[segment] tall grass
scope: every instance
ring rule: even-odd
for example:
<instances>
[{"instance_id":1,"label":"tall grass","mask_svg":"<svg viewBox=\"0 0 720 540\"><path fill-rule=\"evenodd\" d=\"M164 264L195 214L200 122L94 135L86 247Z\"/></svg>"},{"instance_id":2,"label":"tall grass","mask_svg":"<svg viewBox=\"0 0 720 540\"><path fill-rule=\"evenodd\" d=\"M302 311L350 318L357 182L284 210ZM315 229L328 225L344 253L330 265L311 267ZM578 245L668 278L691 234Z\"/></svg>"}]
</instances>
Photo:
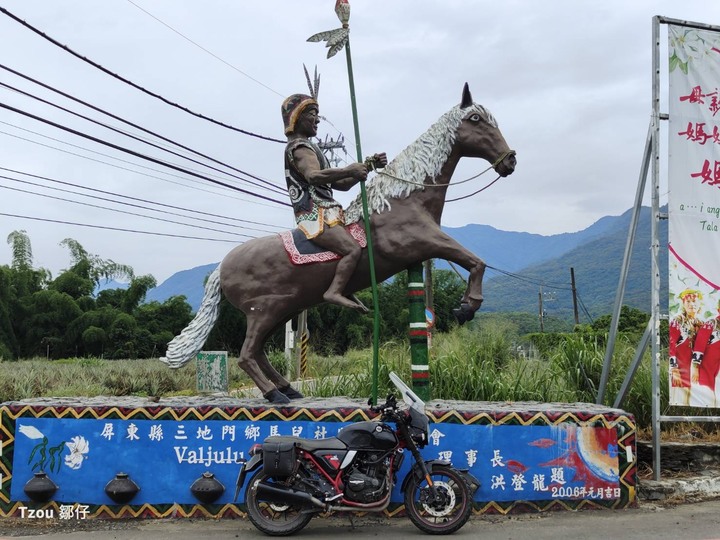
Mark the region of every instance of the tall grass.
<instances>
[{"instance_id":1,"label":"tall grass","mask_svg":"<svg viewBox=\"0 0 720 540\"><path fill-rule=\"evenodd\" d=\"M568 335L542 358L530 360L516 356L519 337L513 324L500 322L484 323L481 328L467 326L433 336L429 365L432 399L479 401L595 402L605 354L604 342L591 335ZM121 360L111 361L75 358L55 361L31 360L0 363L0 402L39 397L122 395L154 396L194 395L196 386L196 372L193 364L173 371L157 360ZM320 357L311 352L308 359L309 370L303 377L312 380L312 384L296 383L306 394L318 397L343 396L366 399L373 393L372 354L369 349L350 351L343 356ZM652 387L650 355L646 352L622 408L635 415L639 427L650 426ZM379 354L379 399L389 392L389 371L395 371L408 383L411 379L409 345L403 341L384 343ZM617 341L604 404L611 405L621 386L635 352L636 343L624 338ZM234 361L229 361L229 380L231 389L253 388L252 382ZM267 356L280 372L285 372L290 368L281 351L271 351ZM661 369L662 402L667 404L667 374ZM675 414L697 414L676 409Z\"/></svg>"}]
</instances>

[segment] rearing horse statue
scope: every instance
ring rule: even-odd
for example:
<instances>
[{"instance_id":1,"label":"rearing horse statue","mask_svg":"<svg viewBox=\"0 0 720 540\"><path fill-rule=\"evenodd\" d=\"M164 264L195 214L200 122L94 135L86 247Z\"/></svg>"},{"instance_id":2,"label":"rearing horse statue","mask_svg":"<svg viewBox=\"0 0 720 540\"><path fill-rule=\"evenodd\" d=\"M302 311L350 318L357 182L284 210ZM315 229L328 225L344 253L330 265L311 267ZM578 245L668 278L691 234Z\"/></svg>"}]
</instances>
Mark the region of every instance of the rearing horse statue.
<instances>
[{"instance_id":1,"label":"rearing horse statue","mask_svg":"<svg viewBox=\"0 0 720 540\"><path fill-rule=\"evenodd\" d=\"M482 106L473 102L467 84L464 88L461 103L446 113L422 135L399 154L367 186L376 274L380 282L416 263L435 258L444 259L457 264L469 272L468 284L456 314L461 323L470 319L482 304L482 280L486 264L440 229L448 184L461 157L477 157L488 161L499 175L504 177L513 173L516 163L515 152L509 148L492 115ZM265 398L274 403L285 403L302 396L269 362L264 351L264 344L274 330L304 310L320 303L335 273L335 261L300 266L293 264L286 253L281 236L275 235L251 240L234 248L208 278L202 303L194 319L168 346L167 355L162 360L172 367L180 367L195 357L204 344L217 317L221 291L232 304L247 316L247 330L238 365L251 377ZM370 285L367 250L365 250L345 293L349 295ZM359 196L348 207L345 218L348 224L362 220L362 208Z\"/></svg>"}]
</instances>

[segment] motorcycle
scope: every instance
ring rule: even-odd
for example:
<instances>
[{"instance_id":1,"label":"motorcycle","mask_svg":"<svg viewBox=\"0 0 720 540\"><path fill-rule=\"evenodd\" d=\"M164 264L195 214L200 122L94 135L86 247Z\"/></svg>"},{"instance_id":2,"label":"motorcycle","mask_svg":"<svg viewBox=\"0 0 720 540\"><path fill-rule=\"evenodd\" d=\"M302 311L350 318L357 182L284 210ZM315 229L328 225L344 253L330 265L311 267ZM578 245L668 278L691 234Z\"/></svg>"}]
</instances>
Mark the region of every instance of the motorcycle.
<instances>
[{"instance_id":1,"label":"motorcycle","mask_svg":"<svg viewBox=\"0 0 720 540\"><path fill-rule=\"evenodd\" d=\"M245 502L249 519L258 530L273 537L291 535L303 529L316 514L332 512L382 512L389 506L393 488L407 450L415 461L402 483L406 514L416 527L428 534L450 534L460 529L470 518L473 497L481 483L466 470L454 468L450 462L441 460L423 460L419 450L429 443L429 420L425 413L425 403L392 371L390 377L407 407L400 407L394 394L389 394L384 404L369 409L380 414L379 421L360 421L341 428L336 436L319 440L288 436L271 436L249 449L250 459L242 464L236 487L236 498L248 475L253 473L245 491Z\"/></svg>"}]
</instances>

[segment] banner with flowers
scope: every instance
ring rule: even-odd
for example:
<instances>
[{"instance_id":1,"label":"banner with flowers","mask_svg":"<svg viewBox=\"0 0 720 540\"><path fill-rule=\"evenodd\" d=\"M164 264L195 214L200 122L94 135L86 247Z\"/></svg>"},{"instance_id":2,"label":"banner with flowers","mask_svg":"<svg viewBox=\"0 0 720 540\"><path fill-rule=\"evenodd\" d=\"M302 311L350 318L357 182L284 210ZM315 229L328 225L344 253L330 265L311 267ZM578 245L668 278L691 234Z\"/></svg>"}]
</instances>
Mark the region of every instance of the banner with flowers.
<instances>
[{"instance_id":1,"label":"banner with flowers","mask_svg":"<svg viewBox=\"0 0 720 540\"><path fill-rule=\"evenodd\" d=\"M720 365L720 244L720 113L720 33L669 24L669 151L668 170L669 256L669 366L670 404L720 408L720 388L716 383Z\"/></svg>"}]
</instances>

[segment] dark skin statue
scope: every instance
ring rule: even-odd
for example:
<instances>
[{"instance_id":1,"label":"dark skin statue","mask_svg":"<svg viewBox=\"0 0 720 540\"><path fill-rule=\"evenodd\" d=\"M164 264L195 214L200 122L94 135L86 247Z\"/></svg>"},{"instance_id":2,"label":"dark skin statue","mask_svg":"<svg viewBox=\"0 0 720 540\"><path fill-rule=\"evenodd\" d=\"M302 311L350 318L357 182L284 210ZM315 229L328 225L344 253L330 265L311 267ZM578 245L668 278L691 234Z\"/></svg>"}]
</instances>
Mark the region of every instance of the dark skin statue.
<instances>
[{"instance_id":1,"label":"dark skin statue","mask_svg":"<svg viewBox=\"0 0 720 540\"><path fill-rule=\"evenodd\" d=\"M311 240L321 247L338 254L342 257L337 266L334 278L323 296L325 301L364 312L369 310L353 296L349 298L344 293L347 284L353 274L360 259L362 250L344 227L339 225L331 226L325 225L322 232ZM366 180L368 173L367 166L363 163L354 163L342 168L328 168L323 170L314 152L306 147L300 147L293 151L294 162L298 171L311 185L320 185L329 184L334 190L347 191L360 182ZM301 138L308 139L316 135L319 122L319 109L314 105L310 105L301 114L296 122L294 132L288 135L288 141ZM388 164L385 152L373 156L374 167L381 168Z\"/></svg>"}]
</instances>

